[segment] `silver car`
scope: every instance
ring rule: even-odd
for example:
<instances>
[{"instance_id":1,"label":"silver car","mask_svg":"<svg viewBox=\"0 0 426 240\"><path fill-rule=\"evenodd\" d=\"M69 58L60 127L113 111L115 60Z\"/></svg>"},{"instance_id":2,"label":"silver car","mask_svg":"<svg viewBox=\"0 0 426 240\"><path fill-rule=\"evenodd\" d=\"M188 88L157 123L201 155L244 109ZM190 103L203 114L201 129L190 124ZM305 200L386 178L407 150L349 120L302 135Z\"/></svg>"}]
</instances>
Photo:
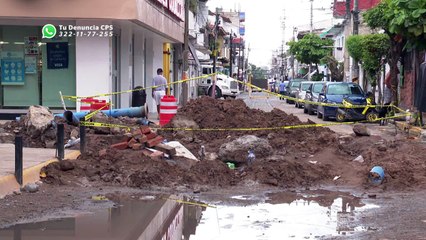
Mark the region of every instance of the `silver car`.
<instances>
[{"instance_id":1,"label":"silver car","mask_svg":"<svg viewBox=\"0 0 426 240\"><path fill-rule=\"evenodd\" d=\"M297 89L296 98L301 100L305 100L306 93L313 83L316 83L312 81L303 81L302 83L301 81L300 87ZM304 102L296 101L295 106L297 108L303 108L304 106Z\"/></svg>"}]
</instances>

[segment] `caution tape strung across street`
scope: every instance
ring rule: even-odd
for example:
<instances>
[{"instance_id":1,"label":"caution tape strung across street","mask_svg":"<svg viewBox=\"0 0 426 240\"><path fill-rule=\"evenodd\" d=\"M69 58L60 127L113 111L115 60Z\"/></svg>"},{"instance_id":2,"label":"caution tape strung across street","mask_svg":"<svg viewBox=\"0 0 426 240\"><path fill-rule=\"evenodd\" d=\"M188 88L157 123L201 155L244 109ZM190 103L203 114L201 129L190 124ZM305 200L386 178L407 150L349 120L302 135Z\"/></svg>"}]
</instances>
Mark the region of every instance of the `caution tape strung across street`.
<instances>
[{"instance_id":1,"label":"caution tape strung across street","mask_svg":"<svg viewBox=\"0 0 426 240\"><path fill-rule=\"evenodd\" d=\"M165 131L196 131L200 132L213 131L269 131L291 129L311 128L318 127L325 127L341 125L350 125L358 123L372 123L366 119L362 121L353 122L336 122L330 123L308 124L295 125L272 127L268 127L236 128L178 128L171 128L151 127L151 129L155 129ZM139 127L135 125L133 126L124 125L112 124L93 122L80 122L80 124L84 126L113 128L115 127L122 128L126 128L128 132L134 127ZM378 118L373 122L393 119L407 116L407 114L403 114L401 115L397 115L388 117Z\"/></svg>"},{"instance_id":2,"label":"caution tape strung across street","mask_svg":"<svg viewBox=\"0 0 426 240\"><path fill-rule=\"evenodd\" d=\"M90 98L103 97L116 95L134 92L137 91L150 89L159 87L166 86L166 87L172 85L196 80L209 77L217 74L218 73L214 73L212 74L204 75L197 77L185 79L160 85L143 88L138 88L124 91L108 93L100 94L89 96L75 96L63 95L63 98L68 100L77 101L81 99Z\"/></svg>"}]
</instances>

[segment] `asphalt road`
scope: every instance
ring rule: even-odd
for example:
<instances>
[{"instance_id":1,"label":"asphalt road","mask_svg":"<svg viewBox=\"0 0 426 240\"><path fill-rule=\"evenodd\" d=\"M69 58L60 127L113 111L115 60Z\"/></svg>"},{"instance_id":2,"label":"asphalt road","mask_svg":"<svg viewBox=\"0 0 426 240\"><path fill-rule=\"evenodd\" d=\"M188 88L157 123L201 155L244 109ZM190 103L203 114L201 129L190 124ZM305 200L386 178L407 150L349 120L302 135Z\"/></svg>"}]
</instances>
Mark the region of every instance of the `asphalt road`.
<instances>
[{"instance_id":1,"label":"asphalt road","mask_svg":"<svg viewBox=\"0 0 426 240\"><path fill-rule=\"evenodd\" d=\"M251 93L251 97L247 92L242 94L237 98L243 99L247 105L251 108L256 108L265 111L270 111L275 108L282 110L288 114L292 114L298 117L301 121L306 122L309 120L318 124L327 123L338 123L333 120L329 121L324 121L320 119L315 115L309 115L304 113L302 109L296 108L294 104L287 104L284 100L280 100L275 96L260 92ZM395 135L395 127L392 125L385 126L381 126L377 123L364 123L371 132L372 135L378 135L386 138L387 135ZM352 134L353 132L353 125L349 124L338 124L340 125L328 126L328 127L335 132L343 135Z\"/></svg>"}]
</instances>

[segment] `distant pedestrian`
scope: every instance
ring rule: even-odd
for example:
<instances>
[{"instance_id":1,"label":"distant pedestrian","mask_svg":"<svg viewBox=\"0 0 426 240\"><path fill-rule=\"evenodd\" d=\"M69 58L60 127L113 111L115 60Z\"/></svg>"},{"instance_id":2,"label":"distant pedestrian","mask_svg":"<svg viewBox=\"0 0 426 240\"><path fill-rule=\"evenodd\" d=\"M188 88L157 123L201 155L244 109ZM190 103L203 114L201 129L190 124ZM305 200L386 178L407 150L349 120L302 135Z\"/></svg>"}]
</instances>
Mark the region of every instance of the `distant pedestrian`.
<instances>
[{"instance_id":1,"label":"distant pedestrian","mask_svg":"<svg viewBox=\"0 0 426 240\"><path fill-rule=\"evenodd\" d=\"M280 98L278 99L282 100L285 98L283 97L285 92L286 85L284 81L285 80L281 80L281 82L279 86L279 90Z\"/></svg>"},{"instance_id":2,"label":"distant pedestrian","mask_svg":"<svg viewBox=\"0 0 426 240\"><path fill-rule=\"evenodd\" d=\"M152 83L153 88L152 89L152 96L156 103L157 107L157 112L159 115L160 111L160 105L161 99L166 93L166 89L167 81L163 76L163 70L160 68L158 68L157 71L157 76L154 77Z\"/></svg>"}]
</instances>

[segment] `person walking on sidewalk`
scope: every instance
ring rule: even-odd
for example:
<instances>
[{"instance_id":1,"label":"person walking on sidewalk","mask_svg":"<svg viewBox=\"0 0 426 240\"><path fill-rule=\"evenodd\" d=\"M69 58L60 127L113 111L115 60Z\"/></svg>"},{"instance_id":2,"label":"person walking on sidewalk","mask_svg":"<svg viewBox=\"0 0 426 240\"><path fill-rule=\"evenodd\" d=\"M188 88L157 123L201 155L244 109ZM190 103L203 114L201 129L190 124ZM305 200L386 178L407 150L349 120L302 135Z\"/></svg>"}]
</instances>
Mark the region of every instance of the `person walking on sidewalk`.
<instances>
[{"instance_id":1,"label":"person walking on sidewalk","mask_svg":"<svg viewBox=\"0 0 426 240\"><path fill-rule=\"evenodd\" d=\"M157 76L154 77L152 83L153 88L152 89L152 96L155 101L157 105L157 113L160 114L160 102L162 97L165 96L166 92L166 87L167 81L164 77L163 74L163 70L160 68L158 68L157 71Z\"/></svg>"},{"instance_id":2,"label":"person walking on sidewalk","mask_svg":"<svg viewBox=\"0 0 426 240\"><path fill-rule=\"evenodd\" d=\"M282 100L284 99L283 95L284 96L286 86L284 80L281 80L281 82L279 86L279 94L281 95L279 99Z\"/></svg>"}]
</instances>

